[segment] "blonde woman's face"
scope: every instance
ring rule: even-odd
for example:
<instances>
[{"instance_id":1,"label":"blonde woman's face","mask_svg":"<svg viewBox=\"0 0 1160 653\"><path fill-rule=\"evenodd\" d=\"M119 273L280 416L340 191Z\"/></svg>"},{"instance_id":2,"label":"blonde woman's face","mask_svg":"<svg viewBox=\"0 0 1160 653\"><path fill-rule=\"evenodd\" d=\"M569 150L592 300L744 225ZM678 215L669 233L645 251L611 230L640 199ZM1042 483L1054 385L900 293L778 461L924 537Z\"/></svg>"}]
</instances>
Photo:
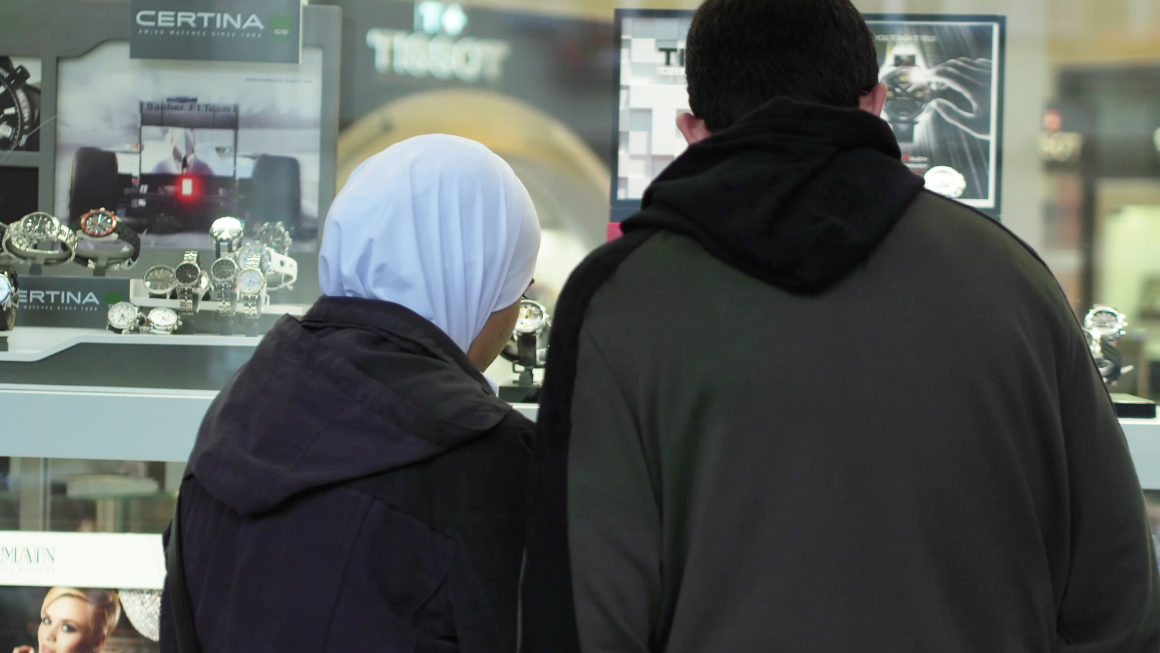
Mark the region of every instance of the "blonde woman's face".
<instances>
[{"instance_id":1,"label":"blonde woman's face","mask_svg":"<svg viewBox=\"0 0 1160 653\"><path fill-rule=\"evenodd\" d=\"M38 633L39 653L82 653L93 650L93 617L91 607L86 601L70 596L62 596L51 603L43 610Z\"/></svg>"}]
</instances>

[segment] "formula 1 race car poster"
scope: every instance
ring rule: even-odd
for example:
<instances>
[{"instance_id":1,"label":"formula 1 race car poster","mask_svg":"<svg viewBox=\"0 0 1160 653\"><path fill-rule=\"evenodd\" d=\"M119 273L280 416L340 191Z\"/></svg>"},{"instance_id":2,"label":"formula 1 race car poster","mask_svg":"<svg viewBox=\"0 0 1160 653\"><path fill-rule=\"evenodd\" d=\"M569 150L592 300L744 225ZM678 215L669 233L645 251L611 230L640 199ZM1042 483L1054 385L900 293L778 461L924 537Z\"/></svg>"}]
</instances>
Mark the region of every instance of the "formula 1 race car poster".
<instances>
[{"instance_id":1,"label":"formula 1 race car poster","mask_svg":"<svg viewBox=\"0 0 1160 653\"><path fill-rule=\"evenodd\" d=\"M924 178L927 188L979 209L997 219L999 211L1004 18L1000 16L866 16L868 24L874 34L880 67L880 80L888 90L882 117L890 124L898 140L907 167Z\"/></svg>"},{"instance_id":2,"label":"formula 1 race car poster","mask_svg":"<svg viewBox=\"0 0 1160 653\"><path fill-rule=\"evenodd\" d=\"M58 214L74 222L82 213L100 207L112 209L142 235L143 244L178 247L197 246L195 238L207 238L209 224L227 214L253 224L281 220L292 232L297 246L314 240L317 234L322 111L321 50L307 47L298 65L130 59L128 42L108 42L79 58L60 61L59 74L55 207Z\"/></svg>"}]
</instances>

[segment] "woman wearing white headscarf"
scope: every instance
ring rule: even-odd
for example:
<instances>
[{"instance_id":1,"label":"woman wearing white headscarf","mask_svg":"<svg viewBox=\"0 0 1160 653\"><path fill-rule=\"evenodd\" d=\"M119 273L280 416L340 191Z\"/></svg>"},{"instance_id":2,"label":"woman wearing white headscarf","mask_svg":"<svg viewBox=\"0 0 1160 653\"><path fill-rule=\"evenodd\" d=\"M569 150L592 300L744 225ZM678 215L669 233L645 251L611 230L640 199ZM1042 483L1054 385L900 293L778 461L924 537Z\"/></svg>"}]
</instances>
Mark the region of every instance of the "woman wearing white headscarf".
<instances>
[{"instance_id":1,"label":"woman wearing white headscarf","mask_svg":"<svg viewBox=\"0 0 1160 653\"><path fill-rule=\"evenodd\" d=\"M482 374L511 335L521 295L530 284L539 245L539 225L528 193L504 161L479 143L444 135L428 135L402 141L362 163L335 199L326 219L319 262L322 296L301 320L283 317L212 405L202 425L181 489L180 513L184 568L198 636L205 650L258 650L513 651L531 423L497 398ZM167 587L162 622L162 650L173 650L174 638Z\"/></svg>"}]
</instances>

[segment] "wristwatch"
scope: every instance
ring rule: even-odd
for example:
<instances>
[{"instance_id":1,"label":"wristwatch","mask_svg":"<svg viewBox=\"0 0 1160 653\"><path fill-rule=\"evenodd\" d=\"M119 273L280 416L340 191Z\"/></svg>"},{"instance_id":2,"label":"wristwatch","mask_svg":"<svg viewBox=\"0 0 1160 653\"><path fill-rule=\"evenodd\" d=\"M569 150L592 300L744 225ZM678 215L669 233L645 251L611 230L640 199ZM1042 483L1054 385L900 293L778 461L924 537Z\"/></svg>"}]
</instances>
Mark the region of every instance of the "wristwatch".
<instances>
[{"instance_id":1,"label":"wristwatch","mask_svg":"<svg viewBox=\"0 0 1160 653\"><path fill-rule=\"evenodd\" d=\"M1088 331L1093 335L1102 338L1108 338L1114 341L1124 335L1128 323L1124 314L1109 306L1097 305L1091 308L1085 316L1083 320L1084 329Z\"/></svg>"},{"instance_id":2,"label":"wristwatch","mask_svg":"<svg viewBox=\"0 0 1160 653\"><path fill-rule=\"evenodd\" d=\"M257 253L251 253L246 257L237 276L238 303L242 319L251 322L257 322L261 315L266 298L266 280L261 268L261 256Z\"/></svg>"},{"instance_id":3,"label":"wristwatch","mask_svg":"<svg viewBox=\"0 0 1160 653\"><path fill-rule=\"evenodd\" d=\"M254 239L270 248L277 254L287 255L292 242L292 238L282 221L276 221L274 222L266 222L259 225L254 233Z\"/></svg>"},{"instance_id":4,"label":"wristwatch","mask_svg":"<svg viewBox=\"0 0 1160 653\"><path fill-rule=\"evenodd\" d=\"M207 290L208 280L200 265L200 253L196 250L187 250L183 255L183 261L174 268L176 283L176 293L179 304L179 312L183 317L192 317L198 310L201 299Z\"/></svg>"},{"instance_id":5,"label":"wristwatch","mask_svg":"<svg viewBox=\"0 0 1160 653\"><path fill-rule=\"evenodd\" d=\"M76 233L51 214L44 212L34 212L24 216L18 221L11 224L4 234L0 246L12 256L38 263L54 265L68 262L74 257L77 240ZM50 242L49 246L43 245Z\"/></svg>"},{"instance_id":6,"label":"wristwatch","mask_svg":"<svg viewBox=\"0 0 1160 653\"><path fill-rule=\"evenodd\" d=\"M550 324L547 310L542 304L534 300L523 298L520 302L517 320L514 328L513 335L517 344L517 362L526 367L535 367L538 362L538 341L540 335Z\"/></svg>"},{"instance_id":7,"label":"wristwatch","mask_svg":"<svg viewBox=\"0 0 1160 653\"><path fill-rule=\"evenodd\" d=\"M6 331L14 328L19 302L18 285L18 276L15 270L9 267L0 267L0 331Z\"/></svg>"},{"instance_id":8,"label":"wristwatch","mask_svg":"<svg viewBox=\"0 0 1160 653\"><path fill-rule=\"evenodd\" d=\"M0 153L12 150L24 151L34 151L39 149L39 131L40 90L28 85L29 73L23 66L14 66L9 56L0 56Z\"/></svg>"},{"instance_id":9,"label":"wristwatch","mask_svg":"<svg viewBox=\"0 0 1160 653\"><path fill-rule=\"evenodd\" d=\"M170 296L177 284L175 272L173 266L163 265L155 265L146 270L143 276L143 282L146 289L151 297L157 297L166 298Z\"/></svg>"},{"instance_id":10,"label":"wristwatch","mask_svg":"<svg viewBox=\"0 0 1160 653\"><path fill-rule=\"evenodd\" d=\"M1087 338L1091 355L1104 382L1110 384L1118 379L1125 370L1122 364L1122 356L1115 342L1126 332L1127 321L1124 314L1109 306L1097 305L1091 308L1083 319L1083 328Z\"/></svg>"},{"instance_id":11,"label":"wristwatch","mask_svg":"<svg viewBox=\"0 0 1160 653\"><path fill-rule=\"evenodd\" d=\"M265 270L268 291L272 291L292 287L298 276L298 264L295 259L287 255L268 249L267 263Z\"/></svg>"},{"instance_id":12,"label":"wristwatch","mask_svg":"<svg viewBox=\"0 0 1160 653\"><path fill-rule=\"evenodd\" d=\"M126 224L112 211L102 208L90 210L82 215L77 222L78 252L73 261L90 268L105 267L112 269L127 269L135 264L141 252L141 241L136 231ZM81 241L96 243L99 249L92 252L85 251L83 256L79 253ZM113 249L105 246L119 242L123 243L119 248Z\"/></svg>"},{"instance_id":13,"label":"wristwatch","mask_svg":"<svg viewBox=\"0 0 1160 653\"><path fill-rule=\"evenodd\" d=\"M181 324L181 320L177 312L170 308L166 307L155 307L150 310L146 317L145 324L148 331L153 334L164 335L172 334Z\"/></svg>"},{"instance_id":14,"label":"wristwatch","mask_svg":"<svg viewBox=\"0 0 1160 653\"><path fill-rule=\"evenodd\" d=\"M229 216L224 216L217 219L211 224L209 232L214 244L216 260L226 254L232 254L238 250L243 240L244 228L242 221L235 217Z\"/></svg>"},{"instance_id":15,"label":"wristwatch","mask_svg":"<svg viewBox=\"0 0 1160 653\"><path fill-rule=\"evenodd\" d=\"M914 139L914 130L917 119L932 98L931 86L924 79L925 67L919 62L917 53L903 52L900 46L893 56L893 67L883 75L881 81L886 88L886 93L883 111L899 143L911 143Z\"/></svg>"},{"instance_id":16,"label":"wristwatch","mask_svg":"<svg viewBox=\"0 0 1160 653\"><path fill-rule=\"evenodd\" d=\"M4 264L14 262L18 259L10 254L0 245L0 264ZM6 223L0 222L0 244L2 244L9 226Z\"/></svg>"},{"instance_id":17,"label":"wristwatch","mask_svg":"<svg viewBox=\"0 0 1160 653\"><path fill-rule=\"evenodd\" d=\"M214 261L210 268L211 290L211 297L218 302L218 311L220 316L230 317L234 314L236 305L235 290L235 283L239 268L237 262L228 256L223 256Z\"/></svg>"},{"instance_id":18,"label":"wristwatch","mask_svg":"<svg viewBox=\"0 0 1160 653\"><path fill-rule=\"evenodd\" d=\"M107 313L107 326L110 331L120 334L138 331L142 322L142 316L140 308L136 305L127 301L120 301L109 306Z\"/></svg>"}]
</instances>

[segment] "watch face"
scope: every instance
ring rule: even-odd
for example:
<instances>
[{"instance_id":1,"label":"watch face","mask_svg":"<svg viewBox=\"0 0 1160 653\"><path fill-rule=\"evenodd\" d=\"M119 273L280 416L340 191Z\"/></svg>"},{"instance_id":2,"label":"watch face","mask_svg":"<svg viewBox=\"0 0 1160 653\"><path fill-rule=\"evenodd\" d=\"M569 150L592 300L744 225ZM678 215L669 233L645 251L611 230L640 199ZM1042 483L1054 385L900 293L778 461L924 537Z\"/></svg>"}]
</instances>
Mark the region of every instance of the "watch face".
<instances>
[{"instance_id":1,"label":"watch face","mask_svg":"<svg viewBox=\"0 0 1160 653\"><path fill-rule=\"evenodd\" d=\"M165 307L158 307L150 310L147 318L151 328L163 330L172 330L178 325L178 315L173 309Z\"/></svg>"},{"instance_id":2,"label":"watch face","mask_svg":"<svg viewBox=\"0 0 1160 653\"><path fill-rule=\"evenodd\" d=\"M228 281L233 280L237 273L238 267L237 263L231 258L223 257L216 260L211 266L210 274L215 281Z\"/></svg>"},{"instance_id":3,"label":"watch face","mask_svg":"<svg viewBox=\"0 0 1160 653\"><path fill-rule=\"evenodd\" d=\"M115 214L105 209L95 209L82 215L80 219L80 227L83 232L91 237L97 238L109 235L113 232L117 224L117 218Z\"/></svg>"},{"instance_id":4,"label":"watch face","mask_svg":"<svg viewBox=\"0 0 1160 653\"><path fill-rule=\"evenodd\" d=\"M239 293L249 295L257 294L262 290L265 284L264 276L258 269L252 268L247 268L240 271L237 278L237 285Z\"/></svg>"},{"instance_id":5,"label":"watch face","mask_svg":"<svg viewBox=\"0 0 1160 653\"><path fill-rule=\"evenodd\" d=\"M1127 325L1125 317L1113 308L1102 306L1095 306L1087 313L1084 319L1084 327L1098 337L1117 339L1122 335Z\"/></svg>"},{"instance_id":6,"label":"watch face","mask_svg":"<svg viewBox=\"0 0 1160 653\"><path fill-rule=\"evenodd\" d=\"M21 220L21 229L28 235L32 237L39 238L47 237L58 229L59 223L56 217L44 212L35 212L24 216Z\"/></svg>"},{"instance_id":7,"label":"watch face","mask_svg":"<svg viewBox=\"0 0 1160 653\"><path fill-rule=\"evenodd\" d=\"M131 303L122 301L111 305L108 310L108 321L109 325L123 331L132 329L138 325L139 315L139 309Z\"/></svg>"},{"instance_id":8,"label":"watch face","mask_svg":"<svg viewBox=\"0 0 1160 653\"><path fill-rule=\"evenodd\" d=\"M248 267L251 260L256 261L259 268L264 272L269 268L270 258L270 251L268 246L262 243L251 241L242 246L237 255L237 260L242 262L243 267Z\"/></svg>"},{"instance_id":9,"label":"watch face","mask_svg":"<svg viewBox=\"0 0 1160 653\"><path fill-rule=\"evenodd\" d=\"M150 268L146 271L143 278L144 284L149 292L157 294L167 293L172 290L176 283L176 277L174 269L166 265L158 265Z\"/></svg>"},{"instance_id":10,"label":"watch face","mask_svg":"<svg viewBox=\"0 0 1160 653\"><path fill-rule=\"evenodd\" d=\"M216 240L232 240L241 236L245 230L242 222L238 218L230 216L224 216L214 221L210 228L210 236Z\"/></svg>"},{"instance_id":11,"label":"watch face","mask_svg":"<svg viewBox=\"0 0 1160 653\"><path fill-rule=\"evenodd\" d=\"M0 305L1 305L8 301L13 294L13 287L9 278L5 274L0 274Z\"/></svg>"},{"instance_id":12,"label":"watch face","mask_svg":"<svg viewBox=\"0 0 1160 653\"><path fill-rule=\"evenodd\" d=\"M537 333L542 330L545 325L547 317L545 308L537 302L527 299L523 299L520 303L518 316L514 330L516 334L524 335Z\"/></svg>"},{"instance_id":13,"label":"watch face","mask_svg":"<svg viewBox=\"0 0 1160 653\"><path fill-rule=\"evenodd\" d=\"M194 263L189 262L185 262L178 265L174 270L176 279L179 284L186 286L196 285L200 282L201 271L200 267Z\"/></svg>"},{"instance_id":14,"label":"watch face","mask_svg":"<svg viewBox=\"0 0 1160 653\"><path fill-rule=\"evenodd\" d=\"M292 239L282 222L271 222L261 224L255 233L255 239L264 244L270 247L279 253L284 254L288 252Z\"/></svg>"},{"instance_id":15,"label":"watch face","mask_svg":"<svg viewBox=\"0 0 1160 653\"><path fill-rule=\"evenodd\" d=\"M918 116L925 107L931 96L931 89L927 83L915 79L915 68L904 67L895 69L886 75L882 81L886 88L885 110L891 119L900 120L912 120Z\"/></svg>"}]
</instances>

